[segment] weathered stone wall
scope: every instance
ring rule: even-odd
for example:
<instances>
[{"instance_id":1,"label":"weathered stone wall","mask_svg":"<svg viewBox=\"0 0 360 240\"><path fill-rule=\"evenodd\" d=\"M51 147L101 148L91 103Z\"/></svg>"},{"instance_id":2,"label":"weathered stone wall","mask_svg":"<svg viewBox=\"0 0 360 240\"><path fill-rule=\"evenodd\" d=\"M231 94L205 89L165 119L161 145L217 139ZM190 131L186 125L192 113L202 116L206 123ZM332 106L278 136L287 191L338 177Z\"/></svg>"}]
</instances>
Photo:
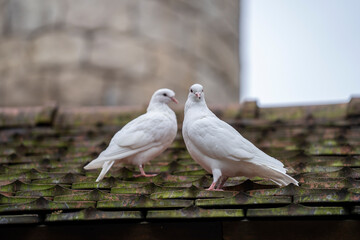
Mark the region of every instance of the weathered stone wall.
<instances>
[{"instance_id":1,"label":"weathered stone wall","mask_svg":"<svg viewBox=\"0 0 360 240\"><path fill-rule=\"evenodd\" d=\"M52 101L62 105L137 105L146 103L155 89L162 87L169 87L176 91L178 99L185 101L189 85L198 82L206 86L208 102L217 103L237 102L239 98L239 69L238 42L239 0L69 0L0 0L0 106L42 105Z\"/></svg>"}]
</instances>

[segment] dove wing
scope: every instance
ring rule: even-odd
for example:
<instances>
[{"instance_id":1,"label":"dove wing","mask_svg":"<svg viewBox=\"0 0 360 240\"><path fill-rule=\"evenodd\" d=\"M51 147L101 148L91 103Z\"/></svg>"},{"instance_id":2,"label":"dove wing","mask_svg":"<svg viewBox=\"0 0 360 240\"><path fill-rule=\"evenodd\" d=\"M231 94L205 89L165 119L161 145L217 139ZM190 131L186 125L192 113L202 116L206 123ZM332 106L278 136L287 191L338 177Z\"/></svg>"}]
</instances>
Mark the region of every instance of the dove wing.
<instances>
[{"instance_id":1,"label":"dove wing","mask_svg":"<svg viewBox=\"0 0 360 240\"><path fill-rule=\"evenodd\" d=\"M128 151L137 150L137 149L142 151L158 145L162 144L168 133L169 125L166 117L161 114L147 113L135 119L126 125L125 125L123 129L114 135L112 139L109 148L112 144L112 148L108 150L110 151L105 150L104 157L114 156L118 153L122 153ZM118 150L113 149L118 147Z\"/></svg>"},{"instance_id":2,"label":"dove wing","mask_svg":"<svg viewBox=\"0 0 360 240\"><path fill-rule=\"evenodd\" d=\"M99 167L105 161L115 160L125 158L138 153L160 145L162 144L162 140L166 139L167 131L169 124L166 118L160 114L146 113L133 120L124 126L120 131L115 134L110 143L108 147L100 154L98 158L94 160L86 166L86 169L90 169Z\"/></svg>"},{"instance_id":3,"label":"dove wing","mask_svg":"<svg viewBox=\"0 0 360 240\"><path fill-rule=\"evenodd\" d=\"M194 121L188 128L188 137L191 143L201 152L211 158L237 161L249 159L253 158L254 154L251 147L248 143L236 130L226 123L222 121L215 116L207 116Z\"/></svg>"}]
</instances>

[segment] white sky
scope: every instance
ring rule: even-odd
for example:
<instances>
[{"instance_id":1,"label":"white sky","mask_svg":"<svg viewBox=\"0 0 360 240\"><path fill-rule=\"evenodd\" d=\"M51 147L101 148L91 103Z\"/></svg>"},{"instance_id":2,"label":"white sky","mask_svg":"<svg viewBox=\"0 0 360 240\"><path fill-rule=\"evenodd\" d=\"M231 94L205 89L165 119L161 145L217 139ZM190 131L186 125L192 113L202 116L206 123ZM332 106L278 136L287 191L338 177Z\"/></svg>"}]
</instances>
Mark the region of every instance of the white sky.
<instances>
[{"instance_id":1,"label":"white sky","mask_svg":"<svg viewBox=\"0 0 360 240\"><path fill-rule=\"evenodd\" d=\"M242 99L256 98L262 106L274 105L307 104L342 101L348 101L351 95L360 95L360 0L242 0L241 19L241 72L242 86L241 93Z\"/></svg>"}]
</instances>

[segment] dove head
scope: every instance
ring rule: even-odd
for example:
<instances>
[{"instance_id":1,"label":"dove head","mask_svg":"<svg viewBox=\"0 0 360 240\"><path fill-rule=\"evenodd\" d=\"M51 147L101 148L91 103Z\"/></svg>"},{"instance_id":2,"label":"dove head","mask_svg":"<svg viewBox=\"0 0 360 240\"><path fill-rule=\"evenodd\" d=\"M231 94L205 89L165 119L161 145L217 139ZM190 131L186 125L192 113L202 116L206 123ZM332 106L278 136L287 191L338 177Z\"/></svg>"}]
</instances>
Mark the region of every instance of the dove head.
<instances>
[{"instance_id":1,"label":"dove head","mask_svg":"<svg viewBox=\"0 0 360 240\"><path fill-rule=\"evenodd\" d=\"M200 101L204 100L204 95L203 86L199 84L195 84L190 87L189 91L188 100L189 98L195 101Z\"/></svg>"},{"instance_id":2,"label":"dove head","mask_svg":"<svg viewBox=\"0 0 360 240\"><path fill-rule=\"evenodd\" d=\"M177 98L176 100L174 91L171 90L166 88L164 88L156 91L153 95L151 99L151 102L158 103L166 103L166 104L172 101L176 103L178 103Z\"/></svg>"}]
</instances>

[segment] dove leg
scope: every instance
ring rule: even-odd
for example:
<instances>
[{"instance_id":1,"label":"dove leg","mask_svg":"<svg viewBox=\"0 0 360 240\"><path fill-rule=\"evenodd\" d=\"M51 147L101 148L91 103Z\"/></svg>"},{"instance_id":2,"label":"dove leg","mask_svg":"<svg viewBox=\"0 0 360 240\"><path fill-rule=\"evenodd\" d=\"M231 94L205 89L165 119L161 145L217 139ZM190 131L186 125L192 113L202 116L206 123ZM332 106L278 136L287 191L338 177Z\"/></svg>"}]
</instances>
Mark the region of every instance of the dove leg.
<instances>
[{"instance_id":1,"label":"dove leg","mask_svg":"<svg viewBox=\"0 0 360 240\"><path fill-rule=\"evenodd\" d=\"M216 189L218 190L222 190L222 189L226 182L228 178L228 177L221 176L219 185L218 185Z\"/></svg>"},{"instance_id":2,"label":"dove leg","mask_svg":"<svg viewBox=\"0 0 360 240\"><path fill-rule=\"evenodd\" d=\"M152 177L157 175L155 174L146 174L144 170L142 165L140 163L139 168L140 171L142 173L134 176L136 177L140 177L141 176L148 177Z\"/></svg>"},{"instance_id":3,"label":"dove leg","mask_svg":"<svg viewBox=\"0 0 360 240\"><path fill-rule=\"evenodd\" d=\"M221 176L222 173L221 172L219 169L214 169L212 170L213 178L213 182L207 190L215 190L215 191L218 189L215 189L216 184Z\"/></svg>"}]
</instances>

